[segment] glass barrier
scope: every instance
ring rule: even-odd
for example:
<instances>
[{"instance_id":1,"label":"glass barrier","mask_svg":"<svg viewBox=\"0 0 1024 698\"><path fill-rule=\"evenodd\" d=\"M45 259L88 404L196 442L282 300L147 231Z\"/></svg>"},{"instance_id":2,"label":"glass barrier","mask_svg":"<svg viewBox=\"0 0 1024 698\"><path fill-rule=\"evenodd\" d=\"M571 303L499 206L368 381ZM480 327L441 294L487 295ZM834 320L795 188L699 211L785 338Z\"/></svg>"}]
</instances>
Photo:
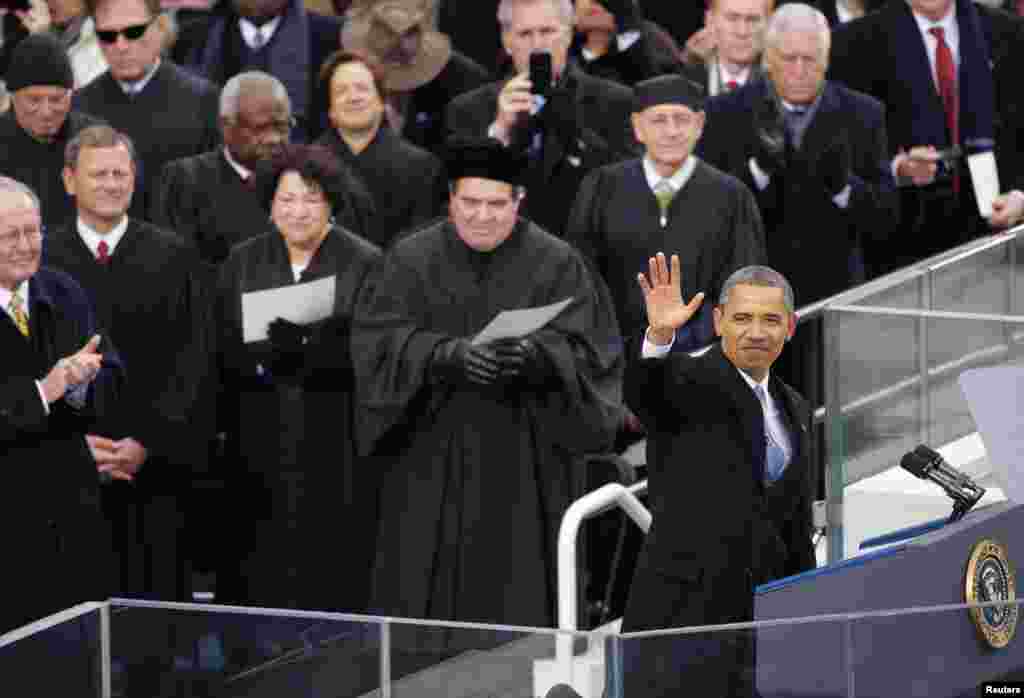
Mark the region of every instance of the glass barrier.
<instances>
[{"instance_id":1,"label":"glass barrier","mask_svg":"<svg viewBox=\"0 0 1024 698\"><path fill-rule=\"evenodd\" d=\"M984 695L984 683L1018 681L1024 676L1024 644L1013 642L1000 650L990 646L973 626L971 611L997 617L1020 614L1020 601L1009 604L974 604L795 619L664 632L626 633L613 639L609 656L609 698L648 698L652 696L737 696L768 698L894 698L898 697L963 698Z\"/></svg>"},{"instance_id":2,"label":"glass barrier","mask_svg":"<svg viewBox=\"0 0 1024 698\"><path fill-rule=\"evenodd\" d=\"M110 604L112 695L126 698L175 696L231 698L237 697L342 698L375 694L400 698L543 695L560 679L556 656L558 641L562 641L565 658L590 651L589 635L551 630L464 624L446 624L327 613L114 600ZM603 682L604 662L591 660L589 672L593 681Z\"/></svg>"},{"instance_id":3,"label":"glass barrier","mask_svg":"<svg viewBox=\"0 0 1024 698\"><path fill-rule=\"evenodd\" d=\"M565 633L553 630L403 620L293 611L114 601L109 602L110 686L101 690L101 612L26 634L0 646L5 690L16 686L18 695L142 698L220 698L230 696L308 698L324 696L547 698L555 684L569 684L581 698L650 698L654 696L759 696L763 698L837 698L907 696L947 697L976 696L984 682L1019 680L1024 676L1024 643L1014 638L1021 602L965 604L769 620L753 623L628 633ZM814 579L790 579L782 593L810 591ZM758 612L770 612L771 600L758 593ZM850 600L830 598L826 603L844 607Z\"/></svg>"},{"instance_id":4,"label":"glass barrier","mask_svg":"<svg viewBox=\"0 0 1024 698\"><path fill-rule=\"evenodd\" d=\"M91 603L82 605L54 615L4 635L0 636L0 695L59 696L63 698L104 698L103 614L106 607L102 604ZM5 603L18 603L9 598Z\"/></svg>"},{"instance_id":5,"label":"glass barrier","mask_svg":"<svg viewBox=\"0 0 1024 698\"><path fill-rule=\"evenodd\" d=\"M831 480L829 499L833 511L841 510L844 488L896 466L904 454L923 443L938 448L977 431L957 379L963 371L971 368L1022 363L1024 320L1018 317L843 306L826 309L826 448ZM847 535L841 544L847 555L855 552L859 537ZM844 510L843 526L849 526L854 514ZM840 559L830 548L830 560ZM830 538L830 547L840 543Z\"/></svg>"}]
</instances>

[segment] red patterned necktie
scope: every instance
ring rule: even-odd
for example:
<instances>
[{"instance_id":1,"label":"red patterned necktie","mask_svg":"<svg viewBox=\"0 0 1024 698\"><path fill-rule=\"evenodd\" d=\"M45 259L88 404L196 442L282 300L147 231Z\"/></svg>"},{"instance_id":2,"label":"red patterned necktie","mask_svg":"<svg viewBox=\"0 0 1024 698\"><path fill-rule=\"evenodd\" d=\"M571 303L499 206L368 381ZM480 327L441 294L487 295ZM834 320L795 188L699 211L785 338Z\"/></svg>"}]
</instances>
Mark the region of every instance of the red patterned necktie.
<instances>
[{"instance_id":1,"label":"red patterned necktie","mask_svg":"<svg viewBox=\"0 0 1024 698\"><path fill-rule=\"evenodd\" d=\"M959 144L958 117L958 105L956 75L956 70L951 50L945 40L943 27L933 27L928 30L936 39L936 74L939 91L944 107L951 145ZM953 185L955 193L959 191L959 177L954 175Z\"/></svg>"},{"instance_id":2,"label":"red patterned necktie","mask_svg":"<svg viewBox=\"0 0 1024 698\"><path fill-rule=\"evenodd\" d=\"M105 265L110 261L109 251L109 247L105 240L100 242L97 248L97 254L96 259L99 264Z\"/></svg>"},{"instance_id":3,"label":"red patterned necktie","mask_svg":"<svg viewBox=\"0 0 1024 698\"><path fill-rule=\"evenodd\" d=\"M734 80L731 80L726 83L726 88L728 92L731 92L738 88L738 82Z\"/></svg>"}]
</instances>

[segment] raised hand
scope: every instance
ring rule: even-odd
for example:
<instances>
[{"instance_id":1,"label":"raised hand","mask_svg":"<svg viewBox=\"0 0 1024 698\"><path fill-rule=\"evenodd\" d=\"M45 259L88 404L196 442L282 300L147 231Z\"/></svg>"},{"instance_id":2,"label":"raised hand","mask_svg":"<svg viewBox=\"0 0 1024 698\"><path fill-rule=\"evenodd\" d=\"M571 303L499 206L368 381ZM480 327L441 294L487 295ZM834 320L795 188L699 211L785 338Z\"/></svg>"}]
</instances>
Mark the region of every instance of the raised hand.
<instances>
[{"instance_id":1,"label":"raised hand","mask_svg":"<svg viewBox=\"0 0 1024 698\"><path fill-rule=\"evenodd\" d=\"M684 325L695 313L704 299L704 292L698 292L688 303L684 303L681 292L681 267L678 255L671 255L671 270L663 252L658 252L656 256L649 259L649 280L642 271L638 276L638 282L644 295L649 330L648 339L655 344L664 345L670 342L676 330Z\"/></svg>"},{"instance_id":2,"label":"raised hand","mask_svg":"<svg viewBox=\"0 0 1024 698\"><path fill-rule=\"evenodd\" d=\"M48 403L52 403L62 398L68 389L77 385L92 382L101 369L102 361L102 354L97 351L101 339L100 335L94 335L79 351L72 355L59 360L41 382L41 386Z\"/></svg>"}]
</instances>

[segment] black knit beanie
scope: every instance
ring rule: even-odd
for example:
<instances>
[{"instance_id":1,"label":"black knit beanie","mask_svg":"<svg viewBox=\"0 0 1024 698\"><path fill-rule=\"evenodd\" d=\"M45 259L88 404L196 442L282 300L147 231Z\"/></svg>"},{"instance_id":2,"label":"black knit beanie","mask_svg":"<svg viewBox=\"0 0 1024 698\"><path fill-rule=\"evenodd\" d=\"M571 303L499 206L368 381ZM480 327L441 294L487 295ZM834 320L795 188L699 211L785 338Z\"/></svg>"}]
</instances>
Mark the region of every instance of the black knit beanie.
<instances>
[{"instance_id":1,"label":"black knit beanie","mask_svg":"<svg viewBox=\"0 0 1024 698\"><path fill-rule=\"evenodd\" d=\"M70 62L65 49L56 38L48 34L42 33L30 35L20 41L14 51L9 64L6 79L7 89L11 94L24 87L37 86L56 86L72 89L74 85L74 76Z\"/></svg>"}]
</instances>

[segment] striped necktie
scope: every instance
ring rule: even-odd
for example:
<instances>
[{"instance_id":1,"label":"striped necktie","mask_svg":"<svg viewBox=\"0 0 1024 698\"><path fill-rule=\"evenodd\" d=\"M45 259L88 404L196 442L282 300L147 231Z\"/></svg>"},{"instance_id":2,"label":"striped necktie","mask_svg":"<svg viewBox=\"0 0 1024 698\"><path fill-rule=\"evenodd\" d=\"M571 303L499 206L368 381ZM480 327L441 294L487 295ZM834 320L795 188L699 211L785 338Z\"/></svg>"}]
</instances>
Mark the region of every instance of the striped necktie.
<instances>
[{"instance_id":1,"label":"striped necktie","mask_svg":"<svg viewBox=\"0 0 1024 698\"><path fill-rule=\"evenodd\" d=\"M16 326L25 337L29 337L30 332L29 327L28 317L24 309L24 302L16 291L12 296L8 306L9 311Z\"/></svg>"}]
</instances>

